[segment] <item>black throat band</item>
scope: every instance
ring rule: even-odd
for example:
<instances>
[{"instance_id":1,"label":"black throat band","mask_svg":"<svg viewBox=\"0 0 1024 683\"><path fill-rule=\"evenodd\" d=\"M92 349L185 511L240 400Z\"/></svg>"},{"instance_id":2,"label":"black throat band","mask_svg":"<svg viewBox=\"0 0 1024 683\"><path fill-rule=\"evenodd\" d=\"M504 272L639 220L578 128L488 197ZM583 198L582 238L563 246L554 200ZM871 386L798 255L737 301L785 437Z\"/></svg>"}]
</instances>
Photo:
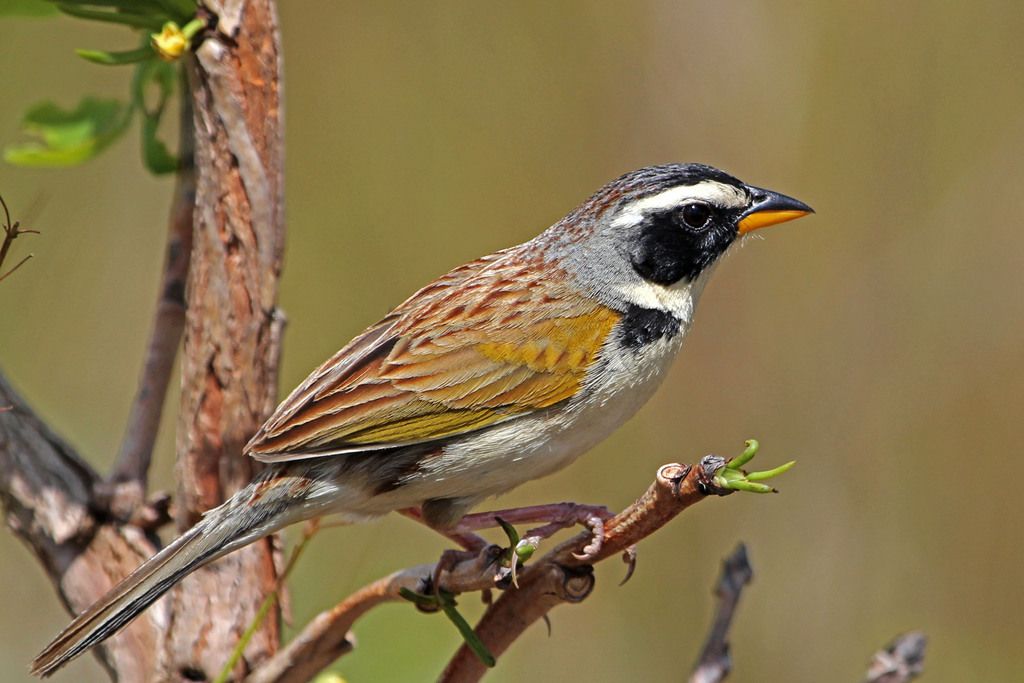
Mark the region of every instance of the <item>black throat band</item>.
<instances>
[{"instance_id":1,"label":"black throat band","mask_svg":"<svg viewBox=\"0 0 1024 683\"><path fill-rule=\"evenodd\" d=\"M645 308L635 304L630 304L620 322L617 333L623 345L631 349L636 349L666 337L671 337L679 333L681 322L677 317L668 311L657 309Z\"/></svg>"}]
</instances>

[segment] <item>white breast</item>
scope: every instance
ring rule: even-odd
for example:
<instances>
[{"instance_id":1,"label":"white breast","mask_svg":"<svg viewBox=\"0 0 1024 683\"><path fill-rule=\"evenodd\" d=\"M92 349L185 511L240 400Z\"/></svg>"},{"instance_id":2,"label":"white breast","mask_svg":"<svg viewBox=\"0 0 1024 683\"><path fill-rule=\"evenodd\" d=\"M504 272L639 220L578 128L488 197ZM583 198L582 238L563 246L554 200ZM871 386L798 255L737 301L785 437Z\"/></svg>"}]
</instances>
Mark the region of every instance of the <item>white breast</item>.
<instances>
[{"instance_id":1,"label":"white breast","mask_svg":"<svg viewBox=\"0 0 1024 683\"><path fill-rule=\"evenodd\" d=\"M402 488L402 492L421 499L436 497L461 497L477 499L506 492L524 482L550 474L566 466L612 433L635 413L654 393L679 349L688 324L686 320L674 336L657 340L639 348L624 348L613 332L578 396L566 404L491 427L445 447L443 456L432 460Z\"/></svg>"}]
</instances>

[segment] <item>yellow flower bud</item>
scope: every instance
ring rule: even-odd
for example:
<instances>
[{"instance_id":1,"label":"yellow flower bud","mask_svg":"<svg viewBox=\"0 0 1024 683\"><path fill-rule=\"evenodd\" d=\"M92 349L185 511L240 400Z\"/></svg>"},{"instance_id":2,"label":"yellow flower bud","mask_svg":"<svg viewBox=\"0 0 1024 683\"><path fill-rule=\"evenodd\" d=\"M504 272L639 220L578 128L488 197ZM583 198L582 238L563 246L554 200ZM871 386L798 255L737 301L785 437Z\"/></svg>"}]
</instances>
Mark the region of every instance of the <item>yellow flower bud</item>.
<instances>
[{"instance_id":1,"label":"yellow flower bud","mask_svg":"<svg viewBox=\"0 0 1024 683\"><path fill-rule=\"evenodd\" d=\"M314 679L314 683L346 683L345 679L337 673L331 672L325 672L320 674Z\"/></svg>"},{"instance_id":2,"label":"yellow flower bud","mask_svg":"<svg viewBox=\"0 0 1024 683\"><path fill-rule=\"evenodd\" d=\"M177 60L189 47L189 39L178 25L174 22L166 22L160 33L151 34L151 44L161 59L169 62Z\"/></svg>"}]
</instances>

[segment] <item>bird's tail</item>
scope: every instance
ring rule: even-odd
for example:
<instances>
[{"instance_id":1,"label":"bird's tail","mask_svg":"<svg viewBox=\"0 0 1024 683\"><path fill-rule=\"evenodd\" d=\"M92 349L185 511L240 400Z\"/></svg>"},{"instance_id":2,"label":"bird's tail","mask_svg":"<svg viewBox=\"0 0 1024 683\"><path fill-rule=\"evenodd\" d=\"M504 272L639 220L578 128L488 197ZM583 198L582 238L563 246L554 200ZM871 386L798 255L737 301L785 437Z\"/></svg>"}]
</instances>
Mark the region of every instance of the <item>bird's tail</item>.
<instances>
[{"instance_id":1,"label":"bird's tail","mask_svg":"<svg viewBox=\"0 0 1024 683\"><path fill-rule=\"evenodd\" d=\"M89 648L117 632L191 572L228 553L294 522L321 513L302 499L307 491L294 476L282 476L281 470L271 470L220 506L210 511L193 527L142 565L76 618L36 657L31 666L32 674L47 676Z\"/></svg>"}]
</instances>

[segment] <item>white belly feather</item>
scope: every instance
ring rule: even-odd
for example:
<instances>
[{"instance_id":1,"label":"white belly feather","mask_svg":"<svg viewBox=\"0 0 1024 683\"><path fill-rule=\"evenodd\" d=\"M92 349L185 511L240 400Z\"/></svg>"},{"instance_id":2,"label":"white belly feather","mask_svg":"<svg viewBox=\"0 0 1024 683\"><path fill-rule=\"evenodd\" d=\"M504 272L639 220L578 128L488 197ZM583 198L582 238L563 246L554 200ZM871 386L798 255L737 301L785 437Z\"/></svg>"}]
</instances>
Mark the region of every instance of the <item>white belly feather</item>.
<instances>
[{"instance_id":1,"label":"white belly feather","mask_svg":"<svg viewBox=\"0 0 1024 683\"><path fill-rule=\"evenodd\" d=\"M567 404L489 428L446 447L443 456L432 460L404 488L405 492L421 498L442 497L480 498L503 493L527 481L550 474L566 466L608 436L635 413L651 396L657 388L680 347L685 329L681 327L679 333L670 338L663 338L637 349L620 348L613 333L578 397Z\"/></svg>"},{"instance_id":2,"label":"white belly feather","mask_svg":"<svg viewBox=\"0 0 1024 683\"><path fill-rule=\"evenodd\" d=\"M614 329L588 375L579 395L567 404L494 426L446 447L443 456L431 461L406 488L422 498L443 497L481 498L506 492L524 482L550 474L564 467L607 437L632 416L655 392L680 348L693 319L694 308L712 269L708 268L695 282L665 287L642 281L636 282L622 298L633 304L670 313L680 324L676 333L636 348L625 348Z\"/></svg>"},{"instance_id":3,"label":"white belly feather","mask_svg":"<svg viewBox=\"0 0 1024 683\"><path fill-rule=\"evenodd\" d=\"M627 347L614 328L588 374L578 395L565 404L491 426L447 444L440 455L428 458L395 489L386 493L367 497L364 488L356 487L347 495L339 495L340 482L330 482L331 499L338 508L369 517L432 499L462 499L468 506L492 495L502 494L525 482L560 470L607 437L634 414L656 391L676 355L693 318L693 310L707 274L692 283L666 288L644 282L627 297L635 305L670 313L680 326L670 334L638 346Z\"/></svg>"}]
</instances>

